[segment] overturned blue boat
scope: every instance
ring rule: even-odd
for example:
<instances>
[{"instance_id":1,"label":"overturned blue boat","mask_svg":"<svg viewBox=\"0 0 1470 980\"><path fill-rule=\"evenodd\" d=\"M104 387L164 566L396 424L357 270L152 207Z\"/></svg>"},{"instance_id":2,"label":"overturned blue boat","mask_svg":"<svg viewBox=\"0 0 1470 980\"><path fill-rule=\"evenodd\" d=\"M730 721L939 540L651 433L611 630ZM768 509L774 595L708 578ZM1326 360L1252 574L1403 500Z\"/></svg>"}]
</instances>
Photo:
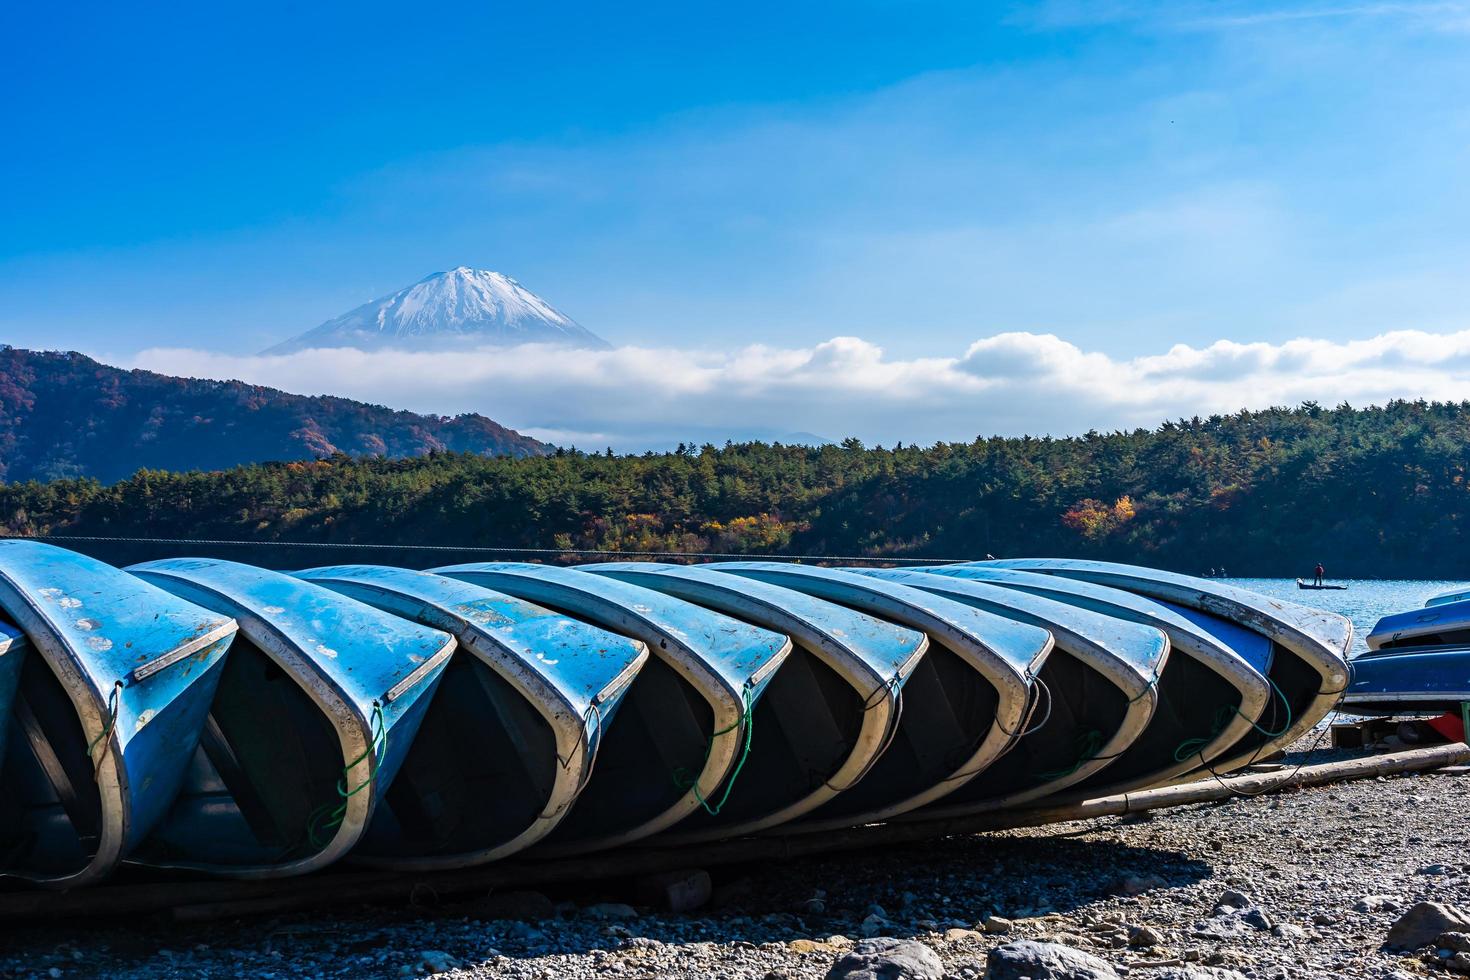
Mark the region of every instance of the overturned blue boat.
<instances>
[{"instance_id":1,"label":"overturned blue boat","mask_svg":"<svg viewBox=\"0 0 1470 980\"><path fill-rule=\"evenodd\" d=\"M1425 600L1424 606L1429 607L1466 600L1470 600L1470 588L1461 587L1434 595Z\"/></svg>"},{"instance_id":2,"label":"overturned blue boat","mask_svg":"<svg viewBox=\"0 0 1470 980\"><path fill-rule=\"evenodd\" d=\"M1470 647L1432 646L1428 647L1394 647L1369 652L1353 660L1353 681L1342 701L1344 711L1366 715L1423 714L1462 710L1463 705L1470 703Z\"/></svg>"},{"instance_id":3,"label":"overturned blue boat","mask_svg":"<svg viewBox=\"0 0 1470 980\"><path fill-rule=\"evenodd\" d=\"M300 571L297 576L393 614L452 634L460 642L399 773L385 796L386 805L355 852L356 860L383 866L414 868L461 867L500 859L532 846L554 830L594 775L599 752L623 700L649 653L644 644L506 594L437 574L382 566L344 565Z\"/></svg>"},{"instance_id":4,"label":"overturned blue boat","mask_svg":"<svg viewBox=\"0 0 1470 980\"><path fill-rule=\"evenodd\" d=\"M1353 660L1353 681L1342 702L1345 710L1363 714L1426 713L1461 710L1470 700L1470 592L1457 590L1430 597L1423 608L1383 616L1366 637L1368 651Z\"/></svg>"},{"instance_id":5,"label":"overturned blue boat","mask_svg":"<svg viewBox=\"0 0 1470 980\"><path fill-rule=\"evenodd\" d=\"M132 565L133 576L239 621L240 631L207 712L199 747L181 793L159 798L173 803L151 836L129 859L142 864L236 877L269 877L307 873L336 861L357 845L380 809L391 809L383 800L405 760L456 642L449 634L387 614L325 588L285 574L223 560L181 558Z\"/></svg>"},{"instance_id":6,"label":"overturned blue boat","mask_svg":"<svg viewBox=\"0 0 1470 980\"><path fill-rule=\"evenodd\" d=\"M1054 643L1050 632L910 587L846 571L772 562L722 562L700 566L720 574L772 584L895 622L929 635L929 647L904 684L905 708L890 746L862 780L801 821L799 829L818 830L888 819L956 794L1007 754L1033 723L1041 689L1035 680L1048 661Z\"/></svg>"},{"instance_id":7,"label":"overturned blue boat","mask_svg":"<svg viewBox=\"0 0 1470 980\"><path fill-rule=\"evenodd\" d=\"M1261 722L1254 723L1251 731L1208 768L1214 772L1232 771L1291 744L1319 723L1337 704L1349 686L1348 656L1353 637L1352 625L1344 616L1306 607L1206 579L1142 567L1099 561L1063 559L1013 559L965 564L981 567L1012 568L1077 579L1143 595L1164 602L1207 628L1227 634L1232 626L1256 633L1272 645L1268 678L1276 695Z\"/></svg>"},{"instance_id":8,"label":"overturned blue boat","mask_svg":"<svg viewBox=\"0 0 1470 980\"><path fill-rule=\"evenodd\" d=\"M1470 646L1470 599L1453 598L1449 596L1440 596L1430 600L1432 604L1382 617L1366 637L1366 645L1370 651L1411 647L1423 647Z\"/></svg>"},{"instance_id":9,"label":"overturned blue boat","mask_svg":"<svg viewBox=\"0 0 1470 980\"><path fill-rule=\"evenodd\" d=\"M0 543L0 605L5 617L0 674L12 688L0 796L0 873L55 887L72 887L100 880L137 847L161 819L183 782L236 629L234 620L180 599L101 562L61 548L31 541L4 541ZM23 660L20 630L32 648Z\"/></svg>"},{"instance_id":10,"label":"overturned blue boat","mask_svg":"<svg viewBox=\"0 0 1470 980\"><path fill-rule=\"evenodd\" d=\"M574 570L522 563L469 563L434 569L436 573L496 590L591 622L646 643L652 655L623 699L618 721L600 748L597 777L581 794L574 808L537 850L546 853L572 853L622 844L665 831L701 810L715 817L731 798L754 739L752 720L768 685L792 649L789 638L640 586Z\"/></svg>"},{"instance_id":11,"label":"overturned blue boat","mask_svg":"<svg viewBox=\"0 0 1470 980\"><path fill-rule=\"evenodd\" d=\"M1149 766L1148 780L1152 785L1174 781L1209 764L1247 737L1269 708L1273 692L1265 676L1270 664L1271 644L1262 636L1216 619L1206 627L1199 615L1190 618L1184 611L1150 598L1080 580L982 565L922 567L915 572L982 582L1040 596L1097 613L1159 629L1169 638L1171 654L1158 680L1159 710L1150 731L1170 756L1160 767ZM1115 766L1110 778L1125 770Z\"/></svg>"},{"instance_id":12,"label":"overturned blue boat","mask_svg":"<svg viewBox=\"0 0 1470 980\"><path fill-rule=\"evenodd\" d=\"M930 642L925 634L798 592L754 580L730 576L702 567L643 562L622 562L580 566L579 570L631 582L790 636L796 646L769 683L752 719L756 732L740 786L718 815L697 813L672 833L683 840L754 833L804 817L862 780L890 744L896 732L903 704L905 682L921 661Z\"/></svg>"},{"instance_id":13,"label":"overturned blue boat","mask_svg":"<svg viewBox=\"0 0 1470 980\"><path fill-rule=\"evenodd\" d=\"M1045 724L1037 724L1004 759L947 799L926 809L923 814L947 815L975 809L1017 805L1102 784L1115 792L1146 783L1173 758L1160 756L1158 736L1148 737L1159 720L1157 680L1169 659L1168 637L1158 629L1088 611L1032 594L1015 592L988 583L927 575L917 571L868 569L863 574L906 585L1001 616L1049 630L1056 643L1040 676L1049 697Z\"/></svg>"}]
</instances>

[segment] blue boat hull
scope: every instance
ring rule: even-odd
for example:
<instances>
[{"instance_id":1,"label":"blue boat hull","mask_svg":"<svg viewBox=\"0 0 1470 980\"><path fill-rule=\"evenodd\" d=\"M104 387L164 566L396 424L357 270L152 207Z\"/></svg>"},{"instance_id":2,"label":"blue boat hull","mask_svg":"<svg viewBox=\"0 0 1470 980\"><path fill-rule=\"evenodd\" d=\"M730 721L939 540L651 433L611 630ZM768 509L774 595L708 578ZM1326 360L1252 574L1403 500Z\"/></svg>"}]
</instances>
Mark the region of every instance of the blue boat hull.
<instances>
[{"instance_id":1,"label":"blue boat hull","mask_svg":"<svg viewBox=\"0 0 1470 980\"><path fill-rule=\"evenodd\" d=\"M169 559L131 567L132 574L240 621L241 634L208 710L201 746L193 753L188 783L171 799L168 814L134 858L139 863L237 877L269 877L313 871L345 856L359 841L404 762L456 642L448 634L393 617L331 591L283 574L214 559Z\"/></svg>"},{"instance_id":2,"label":"blue boat hull","mask_svg":"<svg viewBox=\"0 0 1470 980\"><path fill-rule=\"evenodd\" d=\"M5 789L0 810L0 853L6 854L4 873L55 887L72 887L105 878L120 861L132 853L160 821L183 782L235 632L235 621L179 599L93 559L33 541L0 541L0 607L25 632L35 650L22 667L10 717L11 739L0 781Z\"/></svg>"},{"instance_id":3,"label":"blue boat hull","mask_svg":"<svg viewBox=\"0 0 1470 980\"><path fill-rule=\"evenodd\" d=\"M1341 705L1345 711L1362 714L1434 713L1460 710L1461 704L1470 703L1470 647L1396 648L1361 656L1353 661L1354 679Z\"/></svg>"},{"instance_id":4,"label":"blue boat hull","mask_svg":"<svg viewBox=\"0 0 1470 980\"><path fill-rule=\"evenodd\" d=\"M385 611L451 633L461 643L412 746L409 757L353 858L361 863L400 868L458 867L498 860L531 847L556 829L597 772L600 748L632 683L649 656L645 645L522 600L465 582L429 573L377 566L337 566L296 573L300 577Z\"/></svg>"}]
</instances>

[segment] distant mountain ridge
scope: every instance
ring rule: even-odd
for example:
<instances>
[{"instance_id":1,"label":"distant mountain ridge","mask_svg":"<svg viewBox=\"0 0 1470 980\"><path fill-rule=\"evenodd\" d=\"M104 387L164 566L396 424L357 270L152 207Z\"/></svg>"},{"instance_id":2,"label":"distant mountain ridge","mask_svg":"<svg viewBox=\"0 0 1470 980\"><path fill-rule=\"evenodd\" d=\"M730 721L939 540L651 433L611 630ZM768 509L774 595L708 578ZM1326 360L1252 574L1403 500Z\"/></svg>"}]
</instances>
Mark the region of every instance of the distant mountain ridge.
<instances>
[{"instance_id":1,"label":"distant mountain ridge","mask_svg":"<svg viewBox=\"0 0 1470 980\"><path fill-rule=\"evenodd\" d=\"M303 396L241 382L184 378L108 366L77 352L40 352L0 345L0 480L7 482L89 476L110 483L141 469L216 470L259 461L317 459L337 454L410 457L438 450L514 456L544 455L553 448L477 414L449 418L420 415L336 397Z\"/></svg>"},{"instance_id":2,"label":"distant mountain ridge","mask_svg":"<svg viewBox=\"0 0 1470 980\"><path fill-rule=\"evenodd\" d=\"M542 343L578 348L606 349L610 345L513 279L497 272L461 267L437 273L403 289L371 301L298 336L261 352L265 355L283 355L314 348L435 350Z\"/></svg>"}]
</instances>

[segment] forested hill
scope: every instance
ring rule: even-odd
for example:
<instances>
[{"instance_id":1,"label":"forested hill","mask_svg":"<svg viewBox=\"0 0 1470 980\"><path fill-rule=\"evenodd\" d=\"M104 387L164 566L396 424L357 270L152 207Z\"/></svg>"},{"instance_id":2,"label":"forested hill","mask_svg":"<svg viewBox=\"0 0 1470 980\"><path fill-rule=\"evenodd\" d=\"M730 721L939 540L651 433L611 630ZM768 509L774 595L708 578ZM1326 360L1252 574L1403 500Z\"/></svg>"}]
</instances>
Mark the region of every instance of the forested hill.
<instances>
[{"instance_id":1,"label":"forested hill","mask_svg":"<svg viewBox=\"0 0 1470 980\"><path fill-rule=\"evenodd\" d=\"M551 448L477 414L448 418L419 415L335 397L309 397L239 382L192 379L110 367L75 352L42 352L0 346L0 479L10 482L63 477L93 477L106 482L126 477L141 468L214 470L262 460L308 460L339 454L403 457L444 450L524 456L546 452Z\"/></svg>"},{"instance_id":2,"label":"forested hill","mask_svg":"<svg viewBox=\"0 0 1470 980\"><path fill-rule=\"evenodd\" d=\"M1466 515L1470 494L1470 404L1395 403L1383 408L1327 410L1314 405L1168 423L1157 429L1060 439L996 438L926 447L865 448L855 440L817 448L753 444L685 448L676 453L618 457L561 451L546 457L513 459L447 453L403 460L335 458L307 463L251 465L216 473L143 472L112 486L84 479L0 487L0 518L8 532L606 549L947 557L1042 555L1090 556L1196 571L1222 566L1232 574L1297 574L1321 560L1333 575L1470 577Z\"/></svg>"}]
</instances>

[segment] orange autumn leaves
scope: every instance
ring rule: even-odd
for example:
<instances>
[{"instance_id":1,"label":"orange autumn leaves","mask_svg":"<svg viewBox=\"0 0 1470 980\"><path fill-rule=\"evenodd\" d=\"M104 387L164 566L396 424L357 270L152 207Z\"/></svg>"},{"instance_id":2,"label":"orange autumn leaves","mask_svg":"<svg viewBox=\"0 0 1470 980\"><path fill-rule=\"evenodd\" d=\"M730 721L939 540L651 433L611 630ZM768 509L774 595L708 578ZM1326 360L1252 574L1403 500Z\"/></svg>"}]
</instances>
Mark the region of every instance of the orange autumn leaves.
<instances>
[{"instance_id":1,"label":"orange autumn leaves","mask_svg":"<svg viewBox=\"0 0 1470 980\"><path fill-rule=\"evenodd\" d=\"M1136 512L1131 496L1123 495L1110 505L1098 499L1086 498L1077 502L1062 515L1062 522L1086 539L1093 540L1105 537L1134 519Z\"/></svg>"}]
</instances>

